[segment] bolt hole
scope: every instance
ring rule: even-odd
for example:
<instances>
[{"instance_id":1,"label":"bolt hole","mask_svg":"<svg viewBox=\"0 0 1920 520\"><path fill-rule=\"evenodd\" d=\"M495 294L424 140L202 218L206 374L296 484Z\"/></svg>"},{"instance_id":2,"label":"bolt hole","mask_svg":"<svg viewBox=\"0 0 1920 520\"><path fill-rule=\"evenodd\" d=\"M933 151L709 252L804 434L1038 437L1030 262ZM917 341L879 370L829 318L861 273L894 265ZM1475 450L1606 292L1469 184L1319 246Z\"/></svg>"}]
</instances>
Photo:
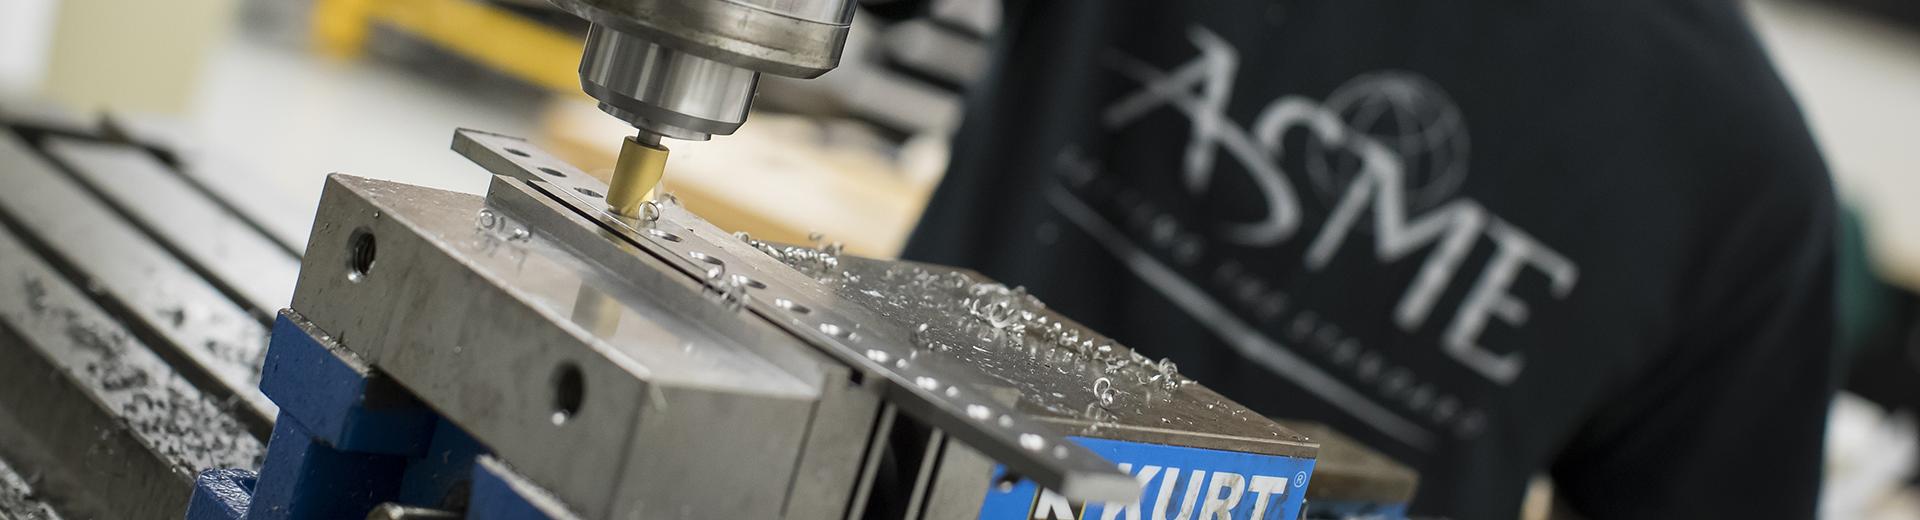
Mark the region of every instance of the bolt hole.
<instances>
[{"instance_id":1,"label":"bolt hole","mask_svg":"<svg viewBox=\"0 0 1920 520\"><path fill-rule=\"evenodd\" d=\"M697 251L688 252L688 256L693 259L717 266L724 266L724 261L716 257Z\"/></svg>"},{"instance_id":2,"label":"bolt hole","mask_svg":"<svg viewBox=\"0 0 1920 520\"><path fill-rule=\"evenodd\" d=\"M530 157L529 154L521 150L514 148L506 148L506 151L514 155L522 157Z\"/></svg>"},{"instance_id":3,"label":"bolt hole","mask_svg":"<svg viewBox=\"0 0 1920 520\"><path fill-rule=\"evenodd\" d=\"M597 198L602 198L603 194L591 189L582 187L583 188L575 188L577 192L590 197Z\"/></svg>"},{"instance_id":4,"label":"bolt hole","mask_svg":"<svg viewBox=\"0 0 1920 520\"><path fill-rule=\"evenodd\" d=\"M679 236L667 231L655 229L649 229L648 232L653 236L669 242L679 242L682 240Z\"/></svg>"},{"instance_id":5,"label":"bolt hole","mask_svg":"<svg viewBox=\"0 0 1920 520\"><path fill-rule=\"evenodd\" d=\"M747 276L736 274L728 278L732 285L744 287L750 289L766 289L765 285Z\"/></svg>"},{"instance_id":6,"label":"bolt hole","mask_svg":"<svg viewBox=\"0 0 1920 520\"><path fill-rule=\"evenodd\" d=\"M797 314L807 314L811 312L810 308L796 302L783 298L775 298L774 301L775 306Z\"/></svg>"},{"instance_id":7,"label":"bolt hole","mask_svg":"<svg viewBox=\"0 0 1920 520\"><path fill-rule=\"evenodd\" d=\"M363 228L354 231L349 238L348 263L348 271L347 276L350 282L360 282L367 276L374 264L376 256L376 244L374 236L370 231Z\"/></svg>"},{"instance_id":8,"label":"bolt hole","mask_svg":"<svg viewBox=\"0 0 1920 520\"><path fill-rule=\"evenodd\" d=\"M554 389L554 410L550 420L556 426L563 425L579 413L584 397L584 379L580 368L572 362L565 362L556 368L552 381Z\"/></svg>"},{"instance_id":9,"label":"bolt hole","mask_svg":"<svg viewBox=\"0 0 1920 520\"><path fill-rule=\"evenodd\" d=\"M538 170L545 174L555 177L561 177L563 178L567 176L563 172L547 167L539 167Z\"/></svg>"}]
</instances>

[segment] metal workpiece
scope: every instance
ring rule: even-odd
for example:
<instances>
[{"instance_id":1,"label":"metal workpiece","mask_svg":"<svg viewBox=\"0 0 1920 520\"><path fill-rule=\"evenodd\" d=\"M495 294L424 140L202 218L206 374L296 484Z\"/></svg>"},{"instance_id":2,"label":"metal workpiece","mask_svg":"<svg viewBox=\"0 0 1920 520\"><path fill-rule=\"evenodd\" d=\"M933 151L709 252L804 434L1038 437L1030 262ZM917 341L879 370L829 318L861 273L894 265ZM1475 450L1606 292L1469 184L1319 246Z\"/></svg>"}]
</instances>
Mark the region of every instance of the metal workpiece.
<instances>
[{"instance_id":1,"label":"metal workpiece","mask_svg":"<svg viewBox=\"0 0 1920 520\"><path fill-rule=\"evenodd\" d=\"M188 500L194 473L207 468L257 466L265 448L232 413L232 402L205 394L47 263L9 230L0 226L0 296L0 345L0 456L15 464L14 468L35 476L38 495L74 517L147 518L176 517Z\"/></svg>"},{"instance_id":2,"label":"metal workpiece","mask_svg":"<svg viewBox=\"0 0 1920 520\"><path fill-rule=\"evenodd\" d=\"M238 218L205 193L195 189L147 150L129 145L55 137L44 140L41 147L71 170L82 183L126 217L127 222L155 239L156 243L172 252L231 299L242 304L257 320L265 322L289 303L300 260L263 233Z\"/></svg>"},{"instance_id":3,"label":"metal workpiece","mask_svg":"<svg viewBox=\"0 0 1920 520\"><path fill-rule=\"evenodd\" d=\"M1045 307L1038 300L965 269L918 263L877 260L836 254L829 269L819 265L795 265L819 275L840 296L899 322L912 324L926 355L948 358L979 368L999 385L1017 390L1019 410L1075 436L1295 457L1314 458L1317 442L1179 375L1172 363L1138 357L1131 349ZM805 263L786 251L812 251L791 246L768 246L796 264Z\"/></svg>"},{"instance_id":4,"label":"metal workpiece","mask_svg":"<svg viewBox=\"0 0 1920 520\"><path fill-rule=\"evenodd\" d=\"M1292 420L1281 420L1289 428L1315 438L1322 446L1311 487L1307 491L1308 501L1386 504L1405 504L1411 502L1418 488L1418 474L1412 469L1321 423Z\"/></svg>"},{"instance_id":5,"label":"metal workpiece","mask_svg":"<svg viewBox=\"0 0 1920 520\"><path fill-rule=\"evenodd\" d=\"M496 174L516 178L597 225L595 232L618 238L573 246L629 251L628 257L658 259L688 279L701 281L707 291L777 326L863 375L866 380L880 382L884 397L906 413L950 435L1015 472L1073 499L1092 501L1131 501L1139 494L1140 484L1113 464L1061 436L1060 431L991 398L990 389L1002 386L975 367L950 359L923 355L908 327L836 294L831 290L669 201L660 203L656 221L644 222L608 211L605 184L519 139L465 130L456 133L454 149Z\"/></svg>"},{"instance_id":6,"label":"metal workpiece","mask_svg":"<svg viewBox=\"0 0 1920 520\"><path fill-rule=\"evenodd\" d=\"M598 518L630 513L646 517L766 518L780 516L797 481L796 463L859 465L827 443L865 444L865 437L821 438L815 414L845 415L855 424L871 424L860 409L823 409L823 395L837 395L851 375L783 333L717 305L695 283L663 266L605 265L609 252L585 253L587 246L616 244L600 236L587 244L562 239L518 218L533 207L498 208L473 196L338 175L329 177L292 306L352 351L489 447L514 470L553 493L582 516ZM853 470L815 467L813 472L847 475Z\"/></svg>"},{"instance_id":7,"label":"metal workpiece","mask_svg":"<svg viewBox=\"0 0 1920 520\"><path fill-rule=\"evenodd\" d=\"M198 385L211 399L235 403L234 415L254 433L264 438L278 409L256 390L267 331L261 322L151 238L134 229L106 203L98 199L14 134L0 134L0 171L7 172L7 189L0 189L0 222L17 232L28 249L45 258L55 271L83 287L101 308L122 321L133 336L169 362L177 373Z\"/></svg>"},{"instance_id":8,"label":"metal workpiece","mask_svg":"<svg viewBox=\"0 0 1920 520\"><path fill-rule=\"evenodd\" d=\"M798 78L815 78L837 66L853 18L853 0L550 0L553 4L596 25L638 37L698 57L749 70Z\"/></svg>"},{"instance_id":9,"label":"metal workpiece","mask_svg":"<svg viewBox=\"0 0 1920 520\"><path fill-rule=\"evenodd\" d=\"M581 60L580 73L583 90L601 102L601 109L641 129L667 137L685 140L707 140L713 135L730 135L746 120L760 74L752 70L687 53L596 24L589 29Z\"/></svg>"}]
</instances>

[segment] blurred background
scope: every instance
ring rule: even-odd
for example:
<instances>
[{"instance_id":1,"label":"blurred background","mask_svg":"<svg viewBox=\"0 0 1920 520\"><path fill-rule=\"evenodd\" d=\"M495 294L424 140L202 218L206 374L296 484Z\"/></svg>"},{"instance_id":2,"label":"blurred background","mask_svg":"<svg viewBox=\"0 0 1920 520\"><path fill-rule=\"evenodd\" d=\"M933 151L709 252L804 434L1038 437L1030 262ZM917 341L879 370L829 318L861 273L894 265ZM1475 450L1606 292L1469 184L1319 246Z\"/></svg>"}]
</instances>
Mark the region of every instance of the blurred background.
<instances>
[{"instance_id":1,"label":"blurred background","mask_svg":"<svg viewBox=\"0 0 1920 520\"><path fill-rule=\"evenodd\" d=\"M97 119L131 139L170 150L200 183L225 195L291 247L302 247L325 174L339 172L482 194L488 176L448 149L452 128L463 127L524 136L601 176L611 170L621 137L632 129L600 113L580 90L576 70L585 24L536 0L0 0L0 105L9 117ZM1916 473L1920 452L1913 411L1920 402L1920 335L1916 335L1914 293L1920 286L1920 147L1920 5L1910 0L1748 0L1753 22L1806 111L1850 215L1839 276L1840 343L1849 359L1847 389L1833 404L1822 515L1826 518L1920 518ZM767 76L750 123L732 138L676 143L667 185L684 203L722 227L798 244L816 231L844 243L850 252L886 258L897 254L946 163L948 142L966 86L987 67L986 43L999 24L998 1L938 0L931 13L908 14L884 1L865 2L840 68L810 83Z\"/></svg>"}]
</instances>

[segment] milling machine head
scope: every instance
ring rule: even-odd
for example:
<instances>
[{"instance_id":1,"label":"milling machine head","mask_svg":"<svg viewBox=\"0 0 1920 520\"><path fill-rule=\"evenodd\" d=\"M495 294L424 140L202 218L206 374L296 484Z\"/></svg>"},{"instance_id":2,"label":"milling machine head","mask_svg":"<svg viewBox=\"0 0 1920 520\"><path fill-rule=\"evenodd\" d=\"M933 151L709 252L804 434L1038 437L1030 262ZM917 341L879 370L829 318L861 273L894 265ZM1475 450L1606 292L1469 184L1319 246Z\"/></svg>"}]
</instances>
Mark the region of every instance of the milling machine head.
<instances>
[{"instance_id":1,"label":"milling machine head","mask_svg":"<svg viewBox=\"0 0 1920 520\"><path fill-rule=\"evenodd\" d=\"M662 176L667 151L660 138L701 141L733 133L745 120L762 72L798 78L814 78L837 67L855 9L852 0L550 0L555 5L591 22L579 69L583 90L598 101L600 109L634 126L639 134L623 142L608 201L618 212L635 218Z\"/></svg>"}]
</instances>

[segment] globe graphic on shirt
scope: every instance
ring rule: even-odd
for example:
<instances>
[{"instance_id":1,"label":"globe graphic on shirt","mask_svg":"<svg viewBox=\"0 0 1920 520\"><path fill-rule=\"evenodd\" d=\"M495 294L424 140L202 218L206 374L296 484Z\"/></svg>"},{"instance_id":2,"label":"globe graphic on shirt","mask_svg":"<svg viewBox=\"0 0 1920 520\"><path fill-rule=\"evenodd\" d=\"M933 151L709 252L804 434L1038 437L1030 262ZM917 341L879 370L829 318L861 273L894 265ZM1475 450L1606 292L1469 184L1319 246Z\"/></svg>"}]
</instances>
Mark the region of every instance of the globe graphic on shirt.
<instances>
[{"instance_id":1,"label":"globe graphic on shirt","mask_svg":"<svg viewBox=\"0 0 1920 520\"><path fill-rule=\"evenodd\" d=\"M1418 210L1437 206L1452 197L1466 176L1470 142L1462 113L1449 97L1433 82L1419 75L1402 70L1364 74L1348 81L1326 99L1324 108L1339 115L1351 132L1379 143L1396 156L1402 167L1402 187L1409 209ZM1317 195L1331 207L1345 194L1354 176L1361 172L1364 161L1347 146L1332 146L1315 138L1306 142L1305 167Z\"/></svg>"}]
</instances>

